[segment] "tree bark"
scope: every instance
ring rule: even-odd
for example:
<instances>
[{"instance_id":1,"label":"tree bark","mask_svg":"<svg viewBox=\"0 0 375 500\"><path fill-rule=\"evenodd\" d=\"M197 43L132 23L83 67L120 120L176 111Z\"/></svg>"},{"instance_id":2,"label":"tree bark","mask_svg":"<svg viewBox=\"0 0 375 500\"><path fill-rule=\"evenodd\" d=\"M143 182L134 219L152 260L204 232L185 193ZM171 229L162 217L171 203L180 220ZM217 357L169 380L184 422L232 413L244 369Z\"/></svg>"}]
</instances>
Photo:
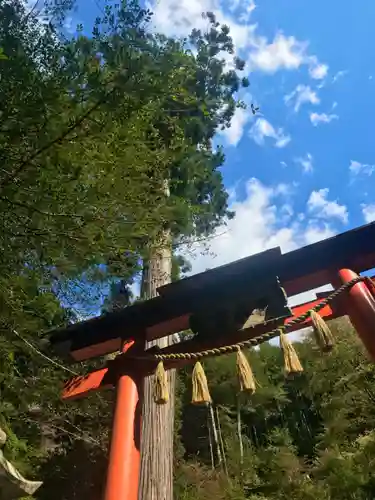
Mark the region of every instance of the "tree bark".
<instances>
[{"instance_id":1,"label":"tree bark","mask_svg":"<svg viewBox=\"0 0 375 500\"><path fill-rule=\"evenodd\" d=\"M216 425L214 413L212 404L208 402L208 409L210 416L211 423L212 429L212 433L215 446L216 456L217 454L218 465L221 466L222 462L222 458L220 448L218 437L218 434Z\"/></svg>"},{"instance_id":2,"label":"tree bark","mask_svg":"<svg viewBox=\"0 0 375 500\"><path fill-rule=\"evenodd\" d=\"M216 407L216 416L218 431L219 440L222 454L224 469L226 476L229 477L226 459L226 452L222 435L220 420L219 410L217 406Z\"/></svg>"},{"instance_id":3,"label":"tree bark","mask_svg":"<svg viewBox=\"0 0 375 500\"><path fill-rule=\"evenodd\" d=\"M168 377L170 399L166 405L158 405L154 403L153 396L154 375L147 377L144 382L144 395L142 417L141 452L141 468L138 500L173 500L173 450L175 390L175 371L170 369L167 373ZM144 268L142 279L142 298L148 299L157 295L156 289L160 286L170 282L171 278L171 254L170 233L166 232L163 236L161 243L152 253L148 263ZM173 335L146 344L148 348L156 344L162 348L173 343Z\"/></svg>"},{"instance_id":4,"label":"tree bark","mask_svg":"<svg viewBox=\"0 0 375 500\"><path fill-rule=\"evenodd\" d=\"M241 473L242 475L242 470L244 458L244 452L242 434L241 413L240 397L237 394L237 429L239 442L240 450L240 459Z\"/></svg>"},{"instance_id":5,"label":"tree bark","mask_svg":"<svg viewBox=\"0 0 375 500\"><path fill-rule=\"evenodd\" d=\"M207 411L207 425L208 429L209 445L210 453L211 465L211 469L214 470L215 468L215 462L213 450L212 433L212 429L209 411Z\"/></svg>"}]
</instances>

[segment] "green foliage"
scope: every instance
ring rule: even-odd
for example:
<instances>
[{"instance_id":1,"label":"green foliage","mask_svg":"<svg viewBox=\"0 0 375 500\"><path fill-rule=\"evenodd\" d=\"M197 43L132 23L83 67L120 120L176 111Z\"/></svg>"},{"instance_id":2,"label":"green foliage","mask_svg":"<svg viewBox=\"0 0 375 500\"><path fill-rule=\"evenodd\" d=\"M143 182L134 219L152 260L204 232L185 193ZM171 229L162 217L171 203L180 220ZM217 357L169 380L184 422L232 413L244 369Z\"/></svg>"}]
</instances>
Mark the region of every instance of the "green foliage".
<instances>
[{"instance_id":1,"label":"green foliage","mask_svg":"<svg viewBox=\"0 0 375 500\"><path fill-rule=\"evenodd\" d=\"M251 397L240 397L241 431L245 453L241 461L237 425L237 397L238 384L235 373L235 361L232 355L210 360L206 363L206 372L214 401L218 406L227 462L228 478L220 467L213 471L209 469L210 460L206 410L187 406L190 394L189 371L179 374L186 388L183 393L184 406L179 434L185 449L185 459L176 468L176 498L209 498L206 493L213 487L218 498L264 500L279 499L312 500L317 498L330 499L370 500L374 494L374 402L372 388L375 369L368 359L355 333L345 318L330 323L337 343L332 354L322 354L309 336L295 346L306 372L292 380L284 380L282 354L277 346L265 344L250 353L251 364L258 383L257 392Z\"/></svg>"},{"instance_id":2,"label":"green foliage","mask_svg":"<svg viewBox=\"0 0 375 500\"><path fill-rule=\"evenodd\" d=\"M211 26L208 33L193 33L189 40L174 40L148 31L151 13L135 1L107 3L103 17L97 19L90 36L82 28L76 37L69 39L62 33L63 21L73 4L73 0L49 0L29 8L22 0L5 0L0 3L0 208L2 215L0 225L0 330L1 366L0 385L1 425L10 436L3 453L30 478L41 478L46 482L37 494L38 498L88 498L101 489L111 415L111 393L90 397L78 403L66 404L59 400L62 384L73 373L58 365L46 348L45 332L78 319L74 309L84 301L86 312L103 285L113 284L112 296L105 306L122 307L127 304L126 292L120 298L115 284L120 282L124 292L139 271L139 263L166 228L170 228L175 246L196 235L204 237L231 214L228 210L226 193L219 168L225 160L222 151L212 151L211 141L217 128L229 126L235 107L243 105L234 98L243 83L233 71L227 71L220 55L233 50L229 30L209 15ZM176 255L173 268L174 280L189 270L188 263ZM73 366L73 371L84 372L98 365L100 361ZM41 15L49 21L41 24Z\"/></svg>"},{"instance_id":3,"label":"green foliage","mask_svg":"<svg viewBox=\"0 0 375 500\"><path fill-rule=\"evenodd\" d=\"M44 332L72 321L77 298L95 295L103 284L113 286L105 307L109 310L129 304L128 286L140 270L139 263L167 228L171 231L175 248L187 238L207 235L231 215L220 171L224 158L221 150L213 151L211 144L216 130L228 126L236 108L244 105L234 97L248 82L239 78L234 70L227 71L223 55L233 57L234 67L241 71L244 63L235 57L228 27L219 24L212 13L207 13L208 32L193 31L188 40L174 40L148 32L151 13L134 1L107 5L104 17L96 20L92 35L66 39L61 32L62 21L71 5L70 0L49 1L45 12L51 23L41 26L36 10L26 11L21 0L6 0L0 3L0 168L1 249L0 278L0 405L1 425L9 436L3 453L30 478L42 478L45 483L35 497L42 499L92 498L103 486L113 393L94 394L78 403L60 401L61 386L71 373L40 354L45 351ZM190 370L181 370L178 382L176 409L176 498L181 499L291 500L333 499L368 500L374 498L375 369L367 360L350 326L343 320L333 324L337 346L331 354L321 355L308 337L296 346L306 371L296 379L285 381L279 347L267 343L248 354L259 386L253 398L241 397L239 414L234 355L206 361L205 369L218 413L227 466L211 470L207 408L190 406ZM189 264L177 253L173 258L173 280L189 271ZM99 365L101 360L72 367L81 373ZM239 427L243 448L240 454ZM72 309L61 307L60 299Z\"/></svg>"},{"instance_id":4,"label":"green foliage","mask_svg":"<svg viewBox=\"0 0 375 500\"><path fill-rule=\"evenodd\" d=\"M211 140L216 130L228 126L235 108L244 105L233 96L244 85L233 70L227 72L222 54L234 52L228 28L220 25L209 13L211 27L207 33L194 32L188 40L179 41L148 33L147 25L151 14L135 2L108 3L104 17L97 19L90 38L80 33L69 41L60 34L61 21L70 5L69 1L49 2L45 12L52 21L42 26L39 21L37 8L27 12L21 0L7 0L0 5L0 46L7 59L1 60L2 84L0 90L1 119L0 138L0 208L2 212L0 244L2 249L1 274L7 280L25 270L25 264L45 280L58 279L67 283L100 264L109 264L106 269L108 278L128 279L137 268L136 264L129 265L129 254L136 259L147 257L148 248L156 242L166 227L170 228L175 244L197 235L206 236L232 214L228 209L220 168L224 160L222 151L212 151Z\"/></svg>"}]
</instances>

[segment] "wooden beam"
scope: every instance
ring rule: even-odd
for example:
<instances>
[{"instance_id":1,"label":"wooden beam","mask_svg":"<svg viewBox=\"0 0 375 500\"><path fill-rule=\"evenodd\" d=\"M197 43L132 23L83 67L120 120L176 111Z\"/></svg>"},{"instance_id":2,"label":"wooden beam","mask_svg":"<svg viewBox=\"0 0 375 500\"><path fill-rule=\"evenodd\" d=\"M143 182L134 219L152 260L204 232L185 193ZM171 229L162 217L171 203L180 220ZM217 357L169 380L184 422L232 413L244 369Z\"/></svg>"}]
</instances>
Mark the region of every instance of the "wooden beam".
<instances>
[{"instance_id":1,"label":"wooden beam","mask_svg":"<svg viewBox=\"0 0 375 500\"><path fill-rule=\"evenodd\" d=\"M67 400L80 398L86 396L89 392L106 389L114 386L115 377L113 372L111 375L111 367L114 372L120 370L126 372L127 362L131 362L134 370L134 360L139 364L138 371L142 371L144 376L150 373L155 369L156 363L152 361L144 363L142 360L137 361L125 354L121 354L112 362L106 367L92 372L86 375L75 377L66 383L64 388L62 397ZM256 337L276 327L275 322L269 322L266 324L259 324L244 330L240 330L229 336L202 341L199 337L167 347L159 351L160 354L169 354L179 352L198 352L202 350L221 347L231 343L236 343L247 339ZM292 308L293 313L293 317L285 319L283 324L288 325L294 318L303 314L320 303L322 299L321 298ZM328 305L321 310L319 314L327 320L333 319L342 315L338 307L332 307ZM181 360L166 361L164 364L166 369L179 368L196 361L185 359ZM311 326L310 318L300 325L294 325L289 327L289 332L296 331Z\"/></svg>"},{"instance_id":2,"label":"wooden beam","mask_svg":"<svg viewBox=\"0 0 375 500\"><path fill-rule=\"evenodd\" d=\"M176 282L160 289L161 296L79 324L72 325L66 329L54 332L50 336L50 341L56 352L67 359L78 361L100 356L116 350L112 347L119 345L130 330L135 340L152 340L188 329L190 316L199 308L203 298L211 289L227 290L226 284L236 289L236 280L249 283L249 298L253 292L253 283L263 283L270 275L278 276L289 297L330 283L331 278L340 267L349 267L358 273L375 267L375 222L325 240L282 255L279 248L267 251Z\"/></svg>"}]
</instances>

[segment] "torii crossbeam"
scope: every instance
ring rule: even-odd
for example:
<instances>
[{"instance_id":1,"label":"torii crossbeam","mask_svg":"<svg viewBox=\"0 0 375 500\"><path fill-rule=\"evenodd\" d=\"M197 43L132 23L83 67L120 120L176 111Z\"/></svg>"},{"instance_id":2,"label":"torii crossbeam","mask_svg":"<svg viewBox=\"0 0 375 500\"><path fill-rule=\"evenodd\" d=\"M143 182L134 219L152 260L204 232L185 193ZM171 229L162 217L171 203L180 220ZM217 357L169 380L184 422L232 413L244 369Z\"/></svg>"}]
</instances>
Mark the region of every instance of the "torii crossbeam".
<instances>
[{"instance_id":1,"label":"torii crossbeam","mask_svg":"<svg viewBox=\"0 0 375 500\"><path fill-rule=\"evenodd\" d=\"M269 339L263 334L283 325L291 332L310 325L309 318L295 325L294 319L320 304L327 294L318 294L316 301L297 306L290 310L287 305L284 290L289 297L331 283L335 288L345 284L348 292L321 308L319 314L327 319L348 315L371 356L375 360L375 300L374 287L371 280L353 282L361 272L375 268L375 222L283 255L279 247L161 287L158 291L160 296L67 328L50 334L52 347L65 359L75 361L88 359L117 351L122 353L100 370L75 378L67 383L62 396L66 399L84 397L88 392L116 386L117 395L112 434L105 500L137 500L140 457L140 423L141 391L143 379L154 371L158 359L149 352L145 352L145 342L191 328L197 335L192 339L161 350L156 354L193 353L237 343L250 338ZM257 307L267 308L266 321L248 328L241 328L244 319ZM188 359L174 359L170 356L165 362L166 369L179 367L192 361Z\"/></svg>"}]
</instances>

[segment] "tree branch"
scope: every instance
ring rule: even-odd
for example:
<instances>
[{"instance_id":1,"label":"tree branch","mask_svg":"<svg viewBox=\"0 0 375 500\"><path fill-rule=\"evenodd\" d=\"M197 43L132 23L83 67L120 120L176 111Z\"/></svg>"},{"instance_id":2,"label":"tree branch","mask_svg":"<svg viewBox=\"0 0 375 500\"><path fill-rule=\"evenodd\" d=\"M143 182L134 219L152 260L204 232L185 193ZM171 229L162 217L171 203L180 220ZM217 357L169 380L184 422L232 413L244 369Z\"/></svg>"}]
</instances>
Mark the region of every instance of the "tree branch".
<instances>
[{"instance_id":1,"label":"tree branch","mask_svg":"<svg viewBox=\"0 0 375 500\"><path fill-rule=\"evenodd\" d=\"M4 201L10 205L17 206L24 208L28 210L33 211L42 215L52 217L57 217L84 218L84 216L78 214L56 213L46 212L35 207L19 201L11 200L8 198L4 196L0 196L0 200Z\"/></svg>"},{"instance_id":2,"label":"tree branch","mask_svg":"<svg viewBox=\"0 0 375 500\"><path fill-rule=\"evenodd\" d=\"M98 101L92 106L82 115L74 120L74 122L64 131L60 135L53 139L33 153L29 157L22 161L20 165L0 182L0 188L3 188L13 181L33 160L48 150L57 143L61 143L69 134L77 128L95 111L99 108L116 89L115 85L111 90L107 92L103 98Z\"/></svg>"}]
</instances>

